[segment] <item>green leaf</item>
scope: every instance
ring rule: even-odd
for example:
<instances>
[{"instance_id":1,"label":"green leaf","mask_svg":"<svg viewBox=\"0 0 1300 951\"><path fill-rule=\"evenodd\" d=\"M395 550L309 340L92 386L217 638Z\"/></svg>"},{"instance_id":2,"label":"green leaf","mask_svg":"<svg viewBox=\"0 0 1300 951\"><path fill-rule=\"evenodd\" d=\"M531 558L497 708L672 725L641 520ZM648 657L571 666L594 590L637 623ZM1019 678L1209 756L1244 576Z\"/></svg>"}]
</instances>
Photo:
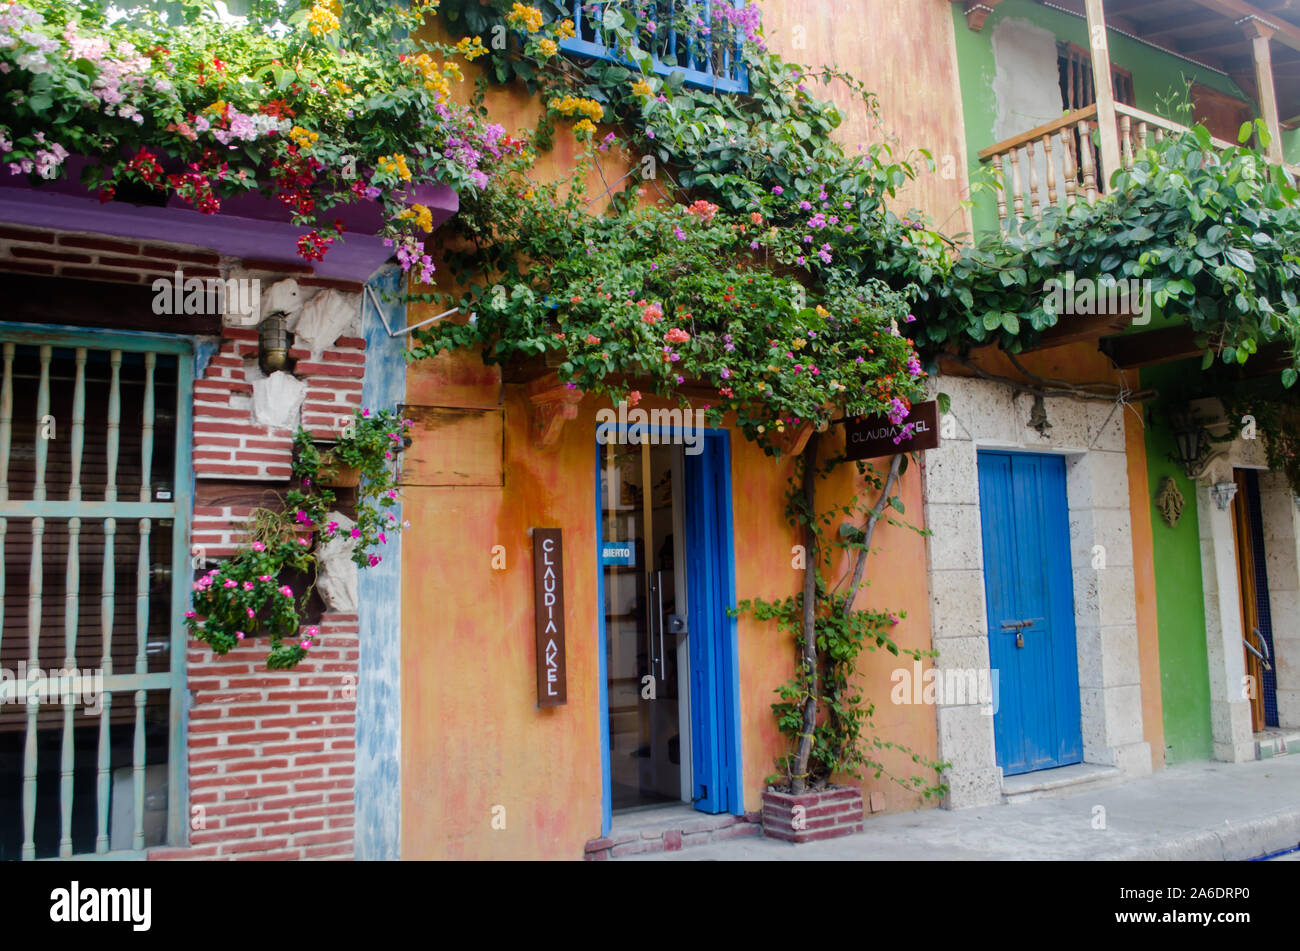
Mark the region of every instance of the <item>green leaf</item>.
<instances>
[{"instance_id":1,"label":"green leaf","mask_svg":"<svg viewBox=\"0 0 1300 951\"><path fill-rule=\"evenodd\" d=\"M1281 377L1284 388L1290 388L1297 382L1297 370L1294 368L1287 368L1283 370Z\"/></svg>"},{"instance_id":2,"label":"green leaf","mask_svg":"<svg viewBox=\"0 0 1300 951\"><path fill-rule=\"evenodd\" d=\"M951 398L949 394L941 392L936 395L937 406L941 415L949 413L951 408Z\"/></svg>"},{"instance_id":3,"label":"green leaf","mask_svg":"<svg viewBox=\"0 0 1300 951\"><path fill-rule=\"evenodd\" d=\"M889 505L901 514L905 514L905 509L904 504L898 496L891 496L888 500Z\"/></svg>"},{"instance_id":4,"label":"green leaf","mask_svg":"<svg viewBox=\"0 0 1300 951\"><path fill-rule=\"evenodd\" d=\"M1233 247L1224 248L1224 253L1228 261L1234 265L1249 273L1254 273L1256 269L1255 260L1253 256L1249 251Z\"/></svg>"},{"instance_id":5,"label":"green leaf","mask_svg":"<svg viewBox=\"0 0 1300 951\"><path fill-rule=\"evenodd\" d=\"M1013 313L1007 312L1002 315L1001 325L1009 333L1017 336L1020 332L1020 323L1018 317Z\"/></svg>"}]
</instances>

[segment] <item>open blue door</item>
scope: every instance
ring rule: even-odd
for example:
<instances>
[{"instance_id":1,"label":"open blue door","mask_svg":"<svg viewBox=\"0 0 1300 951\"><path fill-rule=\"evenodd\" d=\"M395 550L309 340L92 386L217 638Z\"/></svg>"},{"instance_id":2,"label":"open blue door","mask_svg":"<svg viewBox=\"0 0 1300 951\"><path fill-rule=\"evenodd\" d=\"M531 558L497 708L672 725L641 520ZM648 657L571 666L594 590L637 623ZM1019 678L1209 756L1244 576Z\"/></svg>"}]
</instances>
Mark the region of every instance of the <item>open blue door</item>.
<instances>
[{"instance_id":1,"label":"open blue door","mask_svg":"<svg viewBox=\"0 0 1300 951\"><path fill-rule=\"evenodd\" d=\"M981 451L978 462L980 504L991 667L998 677L999 706L994 715L996 762L1009 775L1082 762L1080 702L1064 458L1056 456Z\"/></svg>"},{"instance_id":2,"label":"open blue door","mask_svg":"<svg viewBox=\"0 0 1300 951\"><path fill-rule=\"evenodd\" d=\"M726 432L708 432L701 454L684 456L686 551L688 602L693 801L698 810L710 813L743 812L739 785L738 672L736 622L727 612L734 604L734 558L731 510L729 451Z\"/></svg>"}]
</instances>

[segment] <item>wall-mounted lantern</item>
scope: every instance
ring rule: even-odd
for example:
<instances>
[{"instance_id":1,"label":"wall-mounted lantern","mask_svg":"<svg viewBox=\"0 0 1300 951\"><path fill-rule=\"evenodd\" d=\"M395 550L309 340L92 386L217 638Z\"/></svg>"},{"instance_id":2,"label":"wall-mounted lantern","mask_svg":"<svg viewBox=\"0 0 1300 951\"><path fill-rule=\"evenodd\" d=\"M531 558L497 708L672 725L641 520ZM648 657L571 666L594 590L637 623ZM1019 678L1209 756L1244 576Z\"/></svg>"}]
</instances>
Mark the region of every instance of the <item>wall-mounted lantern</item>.
<instances>
[{"instance_id":1,"label":"wall-mounted lantern","mask_svg":"<svg viewBox=\"0 0 1300 951\"><path fill-rule=\"evenodd\" d=\"M261 324L259 330L259 364L264 373L269 374L283 369L287 366L289 345L286 313L278 312L270 315Z\"/></svg>"},{"instance_id":2,"label":"wall-mounted lantern","mask_svg":"<svg viewBox=\"0 0 1300 951\"><path fill-rule=\"evenodd\" d=\"M1210 449L1211 437L1193 409L1188 407L1182 410L1171 412L1169 417L1177 447L1177 458L1170 457L1183 468L1189 479L1195 480L1203 474L1211 463L1222 454L1221 450Z\"/></svg>"}]
</instances>

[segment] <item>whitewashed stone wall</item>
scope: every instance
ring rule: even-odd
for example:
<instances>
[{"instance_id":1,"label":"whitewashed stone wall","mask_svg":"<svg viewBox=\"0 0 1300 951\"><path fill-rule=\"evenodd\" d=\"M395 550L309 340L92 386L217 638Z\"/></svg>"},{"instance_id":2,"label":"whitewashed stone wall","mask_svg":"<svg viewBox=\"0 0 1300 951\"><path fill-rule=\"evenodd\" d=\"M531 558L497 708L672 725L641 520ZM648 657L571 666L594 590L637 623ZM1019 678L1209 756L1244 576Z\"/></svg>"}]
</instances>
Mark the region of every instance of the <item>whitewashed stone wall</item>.
<instances>
[{"instance_id":1,"label":"whitewashed stone wall","mask_svg":"<svg viewBox=\"0 0 1300 951\"><path fill-rule=\"evenodd\" d=\"M1232 482L1234 468L1260 469L1260 498L1274 643L1279 721L1282 728L1300 728L1300 556L1296 550L1300 533L1300 513L1283 473L1268 471L1264 439L1239 437L1223 446L1223 453L1196 482L1211 698L1211 721L1215 759L1230 762L1252 760L1256 756L1249 702L1242 691L1245 674L1238 565L1231 507L1221 512L1212 497L1213 484ZM1217 400L1202 400L1192 405L1206 419L1223 421L1223 409ZM1209 424L1213 433L1227 433L1220 425Z\"/></svg>"},{"instance_id":2,"label":"whitewashed stone wall","mask_svg":"<svg viewBox=\"0 0 1300 951\"><path fill-rule=\"evenodd\" d=\"M942 377L935 388L951 397L951 420L943 421L941 447L925 454L926 524L935 532L928 542L933 638L938 668L989 669L989 654L977 461L979 448L1060 454L1066 457L1072 571L1085 762L1116 766L1127 775L1143 775L1151 771L1150 749L1143 736L1132 547L1123 415L1136 410L1055 396L1044 400L1051 429L1045 437L1027 426L1034 400L1026 394L1015 397L1009 385L965 377ZM976 703L941 705L937 709L940 759L950 762L948 807L956 808L1000 801L1003 777L996 763L992 711Z\"/></svg>"}]
</instances>

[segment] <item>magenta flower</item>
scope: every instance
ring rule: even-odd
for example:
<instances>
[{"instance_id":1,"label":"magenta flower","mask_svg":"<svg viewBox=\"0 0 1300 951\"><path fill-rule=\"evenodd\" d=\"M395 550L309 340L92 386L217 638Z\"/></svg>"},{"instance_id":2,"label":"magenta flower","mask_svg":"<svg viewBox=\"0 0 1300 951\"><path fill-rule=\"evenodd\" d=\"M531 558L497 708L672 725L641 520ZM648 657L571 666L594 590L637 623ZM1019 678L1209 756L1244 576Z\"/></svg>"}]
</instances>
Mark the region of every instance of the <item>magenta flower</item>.
<instances>
[{"instance_id":1,"label":"magenta flower","mask_svg":"<svg viewBox=\"0 0 1300 951\"><path fill-rule=\"evenodd\" d=\"M244 640L245 636L244 632L240 631L236 631L236 638L239 640Z\"/></svg>"},{"instance_id":2,"label":"magenta flower","mask_svg":"<svg viewBox=\"0 0 1300 951\"><path fill-rule=\"evenodd\" d=\"M272 580L270 575L264 575L263 576L259 576L258 580L264 582L268 582Z\"/></svg>"},{"instance_id":3,"label":"magenta flower","mask_svg":"<svg viewBox=\"0 0 1300 951\"><path fill-rule=\"evenodd\" d=\"M300 509L296 515L296 520L301 524L310 524L311 520L309 515L305 511Z\"/></svg>"},{"instance_id":4,"label":"magenta flower","mask_svg":"<svg viewBox=\"0 0 1300 951\"><path fill-rule=\"evenodd\" d=\"M378 537L381 542L386 544L387 540L385 533L379 531Z\"/></svg>"},{"instance_id":5,"label":"magenta flower","mask_svg":"<svg viewBox=\"0 0 1300 951\"><path fill-rule=\"evenodd\" d=\"M368 563L371 568L375 566L382 561L382 557L375 554L371 554L368 559Z\"/></svg>"},{"instance_id":6,"label":"magenta flower","mask_svg":"<svg viewBox=\"0 0 1300 951\"><path fill-rule=\"evenodd\" d=\"M255 617L255 612L250 608L246 608L247 616L251 619Z\"/></svg>"},{"instance_id":7,"label":"magenta flower","mask_svg":"<svg viewBox=\"0 0 1300 951\"><path fill-rule=\"evenodd\" d=\"M361 538L361 532L359 528L354 528L350 533L352 538Z\"/></svg>"},{"instance_id":8,"label":"magenta flower","mask_svg":"<svg viewBox=\"0 0 1300 951\"><path fill-rule=\"evenodd\" d=\"M189 619L196 617L196 612L189 610L185 612L184 616Z\"/></svg>"},{"instance_id":9,"label":"magenta flower","mask_svg":"<svg viewBox=\"0 0 1300 951\"><path fill-rule=\"evenodd\" d=\"M264 543L258 542L254 542L251 547L255 551L259 552L264 551L266 547Z\"/></svg>"},{"instance_id":10,"label":"magenta flower","mask_svg":"<svg viewBox=\"0 0 1300 951\"><path fill-rule=\"evenodd\" d=\"M308 638L301 641L301 647L306 650L311 648L312 644L311 640Z\"/></svg>"},{"instance_id":11,"label":"magenta flower","mask_svg":"<svg viewBox=\"0 0 1300 951\"><path fill-rule=\"evenodd\" d=\"M779 185L775 185L771 190L772 195L780 196L784 191L783 187Z\"/></svg>"},{"instance_id":12,"label":"magenta flower","mask_svg":"<svg viewBox=\"0 0 1300 951\"><path fill-rule=\"evenodd\" d=\"M227 589L238 587L238 583L232 579L227 579L224 583L224 587Z\"/></svg>"},{"instance_id":13,"label":"magenta flower","mask_svg":"<svg viewBox=\"0 0 1300 951\"><path fill-rule=\"evenodd\" d=\"M242 586L244 591L250 591L254 589L254 584L249 581L245 581Z\"/></svg>"},{"instance_id":14,"label":"magenta flower","mask_svg":"<svg viewBox=\"0 0 1300 951\"><path fill-rule=\"evenodd\" d=\"M280 588L279 591L280 594L286 597L293 597L293 591L289 586L285 585Z\"/></svg>"}]
</instances>

